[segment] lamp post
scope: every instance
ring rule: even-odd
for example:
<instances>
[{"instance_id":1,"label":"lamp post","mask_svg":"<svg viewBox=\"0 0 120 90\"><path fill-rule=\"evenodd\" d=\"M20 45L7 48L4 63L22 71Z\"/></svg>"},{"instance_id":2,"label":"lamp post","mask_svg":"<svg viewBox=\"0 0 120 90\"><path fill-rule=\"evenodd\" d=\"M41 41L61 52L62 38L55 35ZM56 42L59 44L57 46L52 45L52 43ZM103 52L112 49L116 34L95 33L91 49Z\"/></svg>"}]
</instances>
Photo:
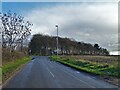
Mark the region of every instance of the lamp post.
<instances>
[{"instance_id":1,"label":"lamp post","mask_svg":"<svg viewBox=\"0 0 120 90\"><path fill-rule=\"evenodd\" d=\"M54 26L57 28L57 57L58 55L58 25Z\"/></svg>"}]
</instances>

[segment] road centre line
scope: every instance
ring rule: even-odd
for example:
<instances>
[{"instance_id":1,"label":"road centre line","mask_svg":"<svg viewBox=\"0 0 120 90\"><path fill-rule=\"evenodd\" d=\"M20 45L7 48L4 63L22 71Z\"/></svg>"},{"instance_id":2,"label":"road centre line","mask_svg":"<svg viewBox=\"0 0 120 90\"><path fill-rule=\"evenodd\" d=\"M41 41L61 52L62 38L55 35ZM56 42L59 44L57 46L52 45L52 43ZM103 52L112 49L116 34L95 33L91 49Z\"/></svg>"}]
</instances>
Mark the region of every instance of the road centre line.
<instances>
[{"instance_id":1,"label":"road centre line","mask_svg":"<svg viewBox=\"0 0 120 90\"><path fill-rule=\"evenodd\" d=\"M52 76L54 77L54 75L47 67L47 69Z\"/></svg>"}]
</instances>

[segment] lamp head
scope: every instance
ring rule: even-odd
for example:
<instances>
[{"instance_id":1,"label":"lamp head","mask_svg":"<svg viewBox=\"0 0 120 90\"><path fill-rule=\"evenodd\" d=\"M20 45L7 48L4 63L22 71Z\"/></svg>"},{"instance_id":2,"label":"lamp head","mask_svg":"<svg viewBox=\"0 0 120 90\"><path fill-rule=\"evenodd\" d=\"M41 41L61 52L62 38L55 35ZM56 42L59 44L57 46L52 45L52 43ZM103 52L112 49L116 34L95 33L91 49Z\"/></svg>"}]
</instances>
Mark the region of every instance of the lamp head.
<instances>
[{"instance_id":1,"label":"lamp head","mask_svg":"<svg viewBox=\"0 0 120 90\"><path fill-rule=\"evenodd\" d=\"M55 27L58 27L58 25L55 25Z\"/></svg>"}]
</instances>

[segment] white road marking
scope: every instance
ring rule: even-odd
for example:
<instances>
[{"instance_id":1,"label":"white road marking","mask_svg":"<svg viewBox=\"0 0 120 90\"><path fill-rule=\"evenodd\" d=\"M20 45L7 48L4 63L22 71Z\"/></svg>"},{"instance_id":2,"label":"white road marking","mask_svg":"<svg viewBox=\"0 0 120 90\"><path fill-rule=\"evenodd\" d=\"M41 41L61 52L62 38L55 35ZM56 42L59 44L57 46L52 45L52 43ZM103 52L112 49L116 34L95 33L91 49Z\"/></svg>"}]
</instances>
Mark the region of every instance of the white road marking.
<instances>
[{"instance_id":1,"label":"white road marking","mask_svg":"<svg viewBox=\"0 0 120 90\"><path fill-rule=\"evenodd\" d=\"M50 72L53 77L54 77L53 73L51 72Z\"/></svg>"},{"instance_id":2,"label":"white road marking","mask_svg":"<svg viewBox=\"0 0 120 90\"><path fill-rule=\"evenodd\" d=\"M54 78L54 75L47 67L47 69Z\"/></svg>"},{"instance_id":3,"label":"white road marking","mask_svg":"<svg viewBox=\"0 0 120 90\"><path fill-rule=\"evenodd\" d=\"M76 71L76 73L81 73L78 71Z\"/></svg>"}]
</instances>

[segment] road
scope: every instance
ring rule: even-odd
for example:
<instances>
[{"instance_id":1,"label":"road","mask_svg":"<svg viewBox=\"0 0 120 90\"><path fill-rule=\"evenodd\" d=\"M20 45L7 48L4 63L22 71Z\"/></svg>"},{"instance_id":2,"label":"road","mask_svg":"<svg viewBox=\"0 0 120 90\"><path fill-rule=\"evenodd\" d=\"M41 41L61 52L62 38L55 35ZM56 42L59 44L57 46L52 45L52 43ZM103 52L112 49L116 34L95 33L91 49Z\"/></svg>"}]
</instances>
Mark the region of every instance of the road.
<instances>
[{"instance_id":1,"label":"road","mask_svg":"<svg viewBox=\"0 0 120 90\"><path fill-rule=\"evenodd\" d=\"M26 65L25 64L24 68L20 71L3 86L5 88L117 88L117 86L115 86L106 82L103 81L93 76L76 70L61 64L57 62L52 61L51 62L47 56L36 56L35 58Z\"/></svg>"}]
</instances>

